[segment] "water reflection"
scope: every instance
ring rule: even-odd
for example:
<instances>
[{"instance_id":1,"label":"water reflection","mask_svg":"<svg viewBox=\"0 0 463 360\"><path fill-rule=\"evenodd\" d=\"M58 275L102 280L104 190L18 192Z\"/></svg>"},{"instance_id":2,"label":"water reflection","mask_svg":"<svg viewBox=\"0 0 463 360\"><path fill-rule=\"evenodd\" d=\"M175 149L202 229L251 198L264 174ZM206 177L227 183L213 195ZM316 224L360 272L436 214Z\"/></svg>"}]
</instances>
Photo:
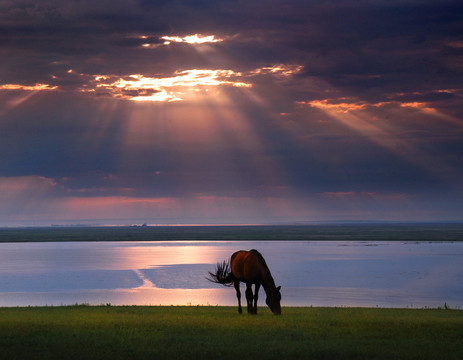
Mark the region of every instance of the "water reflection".
<instances>
[{"instance_id":1,"label":"water reflection","mask_svg":"<svg viewBox=\"0 0 463 360\"><path fill-rule=\"evenodd\" d=\"M22 243L0 244L0 306L50 305L73 304L78 303L128 305L235 305L236 300L234 291L209 282L204 278L208 271L213 269L217 261L227 259L235 250L257 248L264 255L277 283L282 285L282 305L323 306L368 306L429 307L443 306L444 302L453 307L463 307L463 243L335 242L306 242L302 241L254 242L225 241L215 242L180 242Z\"/></svg>"}]
</instances>

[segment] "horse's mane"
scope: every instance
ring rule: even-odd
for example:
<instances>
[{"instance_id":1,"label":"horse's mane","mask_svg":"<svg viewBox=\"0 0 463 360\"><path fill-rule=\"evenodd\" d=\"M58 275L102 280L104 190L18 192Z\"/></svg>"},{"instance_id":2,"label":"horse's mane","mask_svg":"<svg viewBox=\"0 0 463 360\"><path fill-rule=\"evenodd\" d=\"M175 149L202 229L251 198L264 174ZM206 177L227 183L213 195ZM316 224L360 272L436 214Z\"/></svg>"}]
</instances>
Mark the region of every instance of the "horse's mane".
<instances>
[{"instance_id":1,"label":"horse's mane","mask_svg":"<svg viewBox=\"0 0 463 360\"><path fill-rule=\"evenodd\" d=\"M267 265L265 260L260 252L254 249L251 249L250 252L252 252L256 254L259 258L259 259L265 267L268 272L269 270L269 269Z\"/></svg>"},{"instance_id":2,"label":"horse's mane","mask_svg":"<svg viewBox=\"0 0 463 360\"><path fill-rule=\"evenodd\" d=\"M266 263L265 259L264 258L260 252L254 249L251 249L250 252L251 252L258 256L259 259L263 266L266 273L268 274L269 280L271 280L271 284L272 284L274 288L275 286L274 280L269 268Z\"/></svg>"}]
</instances>

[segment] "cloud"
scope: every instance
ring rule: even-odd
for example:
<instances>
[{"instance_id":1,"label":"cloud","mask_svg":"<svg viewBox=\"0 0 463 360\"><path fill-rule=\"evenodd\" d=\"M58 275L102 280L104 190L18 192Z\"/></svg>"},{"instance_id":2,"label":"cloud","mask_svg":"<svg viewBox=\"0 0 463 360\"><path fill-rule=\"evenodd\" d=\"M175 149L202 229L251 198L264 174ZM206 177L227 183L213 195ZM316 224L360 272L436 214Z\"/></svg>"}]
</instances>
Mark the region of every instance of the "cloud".
<instances>
[{"instance_id":1,"label":"cloud","mask_svg":"<svg viewBox=\"0 0 463 360\"><path fill-rule=\"evenodd\" d=\"M346 191L342 192L338 191L339 192L323 192L321 195L332 200L349 201L353 201L356 199L366 199L383 202L400 201L398 202L407 201L413 197L409 194L405 193L392 193L370 192L364 192Z\"/></svg>"},{"instance_id":2,"label":"cloud","mask_svg":"<svg viewBox=\"0 0 463 360\"><path fill-rule=\"evenodd\" d=\"M26 218L30 216L38 216L37 208L46 208L46 199L56 190L57 184L55 180L41 176L35 175L25 176L0 177L0 215L3 221L19 218Z\"/></svg>"},{"instance_id":3,"label":"cloud","mask_svg":"<svg viewBox=\"0 0 463 360\"><path fill-rule=\"evenodd\" d=\"M38 193L40 194L51 190L57 185L56 180L37 175L30 175L27 176L0 177L0 186L1 192L0 194L4 197L12 197L23 194L31 194Z\"/></svg>"},{"instance_id":4,"label":"cloud","mask_svg":"<svg viewBox=\"0 0 463 360\"><path fill-rule=\"evenodd\" d=\"M315 108L319 108L323 110L332 110L336 112L347 113L351 111L362 110L367 109L367 104L363 103L359 103L335 102L331 102L327 99L323 100L315 100L308 102L302 101L297 104L306 104L310 106Z\"/></svg>"},{"instance_id":5,"label":"cloud","mask_svg":"<svg viewBox=\"0 0 463 360\"><path fill-rule=\"evenodd\" d=\"M282 64L269 67L265 67L243 73L228 69L201 69L179 70L174 72L173 76L163 77L152 77L136 74L119 77L114 75L92 75L92 76L81 74L84 78L89 78L88 83L83 85L80 91L86 93L100 95L107 95L119 99L124 99L134 101L144 101L167 102L179 101L183 100L186 92L198 91L202 89L206 90L211 87L225 86L229 86L241 88L250 88L253 86L251 82L253 77L269 75L276 77L282 77L286 79L296 74L301 71L302 67L295 65L283 65Z\"/></svg>"},{"instance_id":6,"label":"cloud","mask_svg":"<svg viewBox=\"0 0 463 360\"><path fill-rule=\"evenodd\" d=\"M454 96L452 91L443 90L439 91L426 93L415 92L411 94L403 93L399 94L387 95L384 101L374 102L370 102L366 100L360 100L356 98L350 98L346 97L317 100L307 101L297 101L296 104L301 105L308 105L311 107L323 110L341 113L345 113L368 110L370 111L375 108L388 107L394 107L411 108L423 111L429 113L435 113L437 112L436 108L433 108L433 103L452 99Z\"/></svg>"},{"instance_id":7,"label":"cloud","mask_svg":"<svg viewBox=\"0 0 463 360\"><path fill-rule=\"evenodd\" d=\"M141 47L147 49L154 49L165 46L171 45L175 43L181 43L191 45L212 44L221 42L225 40L224 38L219 38L214 35L209 35L195 34L193 35L180 36L170 35L171 36L166 35L162 36L154 35L129 35L115 41L115 43L122 46L133 47Z\"/></svg>"},{"instance_id":8,"label":"cloud","mask_svg":"<svg viewBox=\"0 0 463 360\"><path fill-rule=\"evenodd\" d=\"M303 65L287 64L277 64L279 65L268 66L262 67L249 72L253 75L270 74L279 77L288 78L293 76L299 73L303 70Z\"/></svg>"},{"instance_id":9,"label":"cloud","mask_svg":"<svg viewBox=\"0 0 463 360\"><path fill-rule=\"evenodd\" d=\"M142 35L134 35L130 34L123 37L119 39L115 40L115 44L125 47L150 47L152 48L160 46L164 44L164 40L156 36Z\"/></svg>"},{"instance_id":10,"label":"cloud","mask_svg":"<svg viewBox=\"0 0 463 360\"><path fill-rule=\"evenodd\" d=\"M0 86L0 90L12 90L31 91L44 91L55 90L59 87L57 86L52 86L48 84L44 84L38 83L34 85L7 84L1 84Z\"/></svg>"},{"instance_id":11,"label":"cloud","mask_svg":"<svg viewBox=\"0 0 463 360\"><path fill-rule=\"evenodd\" d=\"M175 216L179 213L180 203L179 199L173 198L141 198L131 197L109 196L101 197L96 196L92 197L68 197L58 200L57 203L61 210L60 219L100 219L104 220L111 219L123 219L153 217L153 218L161 216L166 217L171 217Z\"/></svg>"},{"instance_id":12,"label":"cloud","mask_svg":"<svg viewBox=\"0 0 463 360\"><path fill-rule=\"evenodd\" d=\"M241 73L237 73L231 70L191 69L193 70L177 71L173 77L147 77L137 74L119 78L112 76L98 75L94 75L93 86L84 88L80 91L87 92L104 93L108 94L112 97L137 101L165 101L169 102L183 100L179 95L185 91L197 89L201 87L205 87L229 85L237 87L250 87L253 85L239 81L232 80L241 77Z\"/></svg>"},{"instance_id":13,"label":"cloud","mask_svg":"<svg viewBox=\"0 0 463 360\"><path fill-rule=\"evenodd\" d=\"M161 39L163 39L165 45L168 45L173 42L178 43L196 44L213 43L221 42L225 39L217 38L216 39L215 35L207 35L195 34L193 35L189 35L181 37L177 36L162 36Z\"/></svg>"}]
</instances>

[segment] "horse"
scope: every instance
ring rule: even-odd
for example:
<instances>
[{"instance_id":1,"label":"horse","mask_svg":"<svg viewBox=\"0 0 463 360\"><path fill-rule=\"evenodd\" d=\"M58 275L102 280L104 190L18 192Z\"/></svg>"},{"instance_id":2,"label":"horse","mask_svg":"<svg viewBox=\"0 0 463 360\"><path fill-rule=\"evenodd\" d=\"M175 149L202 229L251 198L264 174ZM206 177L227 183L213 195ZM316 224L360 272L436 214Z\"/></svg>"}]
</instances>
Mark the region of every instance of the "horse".
<instances>
[{"instance_id":1,"label":"horse","mask_svg":"<svg viewBox=\"0 0 463 360\"><path fill-rule=\"evenodd\" d=\"M210 281L235 288L238 301L238 313L242 313L241 301L240 282L246 283L246 289L245 293L247 302L247 310L249 314L257 314L257 305L259 289L261 285L266 293L266 304L275 315L281 315L281 296L280 292L281 286L276 287L272 276L262 255L257 250L253 249L249 251L241 250L233 253L229 261L224 261L221 263L217 263L217 267L215 273L209 272L210 278L206 278ZM255 285L254 295L252 289L252 284Z\"/></svg>"}]
</instances>

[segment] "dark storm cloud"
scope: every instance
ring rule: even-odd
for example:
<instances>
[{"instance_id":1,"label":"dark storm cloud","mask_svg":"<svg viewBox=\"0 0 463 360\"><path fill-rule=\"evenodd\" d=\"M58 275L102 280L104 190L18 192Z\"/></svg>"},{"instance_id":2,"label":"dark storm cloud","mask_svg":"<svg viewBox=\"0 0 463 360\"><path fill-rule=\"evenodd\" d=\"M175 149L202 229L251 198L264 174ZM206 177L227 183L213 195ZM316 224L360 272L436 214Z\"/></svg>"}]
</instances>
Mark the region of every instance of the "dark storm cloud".
<instances>
[{"instance_id":1,"label":"dark storm cloud","mask_svg":"<svg viewBox=\"0 0 463 360\"><path fill-rule=\"evenodd\" d=\"M405 76L415 82L425 83L421 79L428 71L437 71L449 81L453 72L445 66L440 52L462 32L461 18L462 6L455 2L424 3L402 2L355 2L334 2L302 1L288 4L277 1L263 2L259 1L247 2L234 1L204 2L67 2L25 3L4 13L3 41L7 46L41 54L41 61L67 61L71 66L77 63L84 69L102 70L103 66L117 68L127 56L120 47L142 45L134 35L148 35L147 43L158 43L160 36L168 34L186 34L206 32L240 35L223 48L228 55L252 68L275 62L298 62L303 64L307 75L322 77L331 83L360 91L355 82L374 88L376 84L397 87L398 76ZM130 61L142 69L148 68L148 57L130 53ZM178 57L171 53L173 60L180 60L182 56L192 54L180 52ZM380 75L374 80L367 75Z\"/></svg>"},{"instance_id":2,"label":"dark storm cloud","mask_svg":"<svg viewBox=\"0 0 463 360\"><path fill-rule=\"evenodd\" d=\"M462 5L456 2L446 3L432 3L382 2L354 4L342 1L339 5L318 9L318 19L311 19L306 23L311 24L315 21L315 30L304 38L303 31L296 36L300 39L297 48L307 53L305 67L305 74L323 78L333 85L340 86L363 97L380 96L385 91L428 89L459 86L457 76L461 69L454 69L446 64L446 60L442 57L441 52L453 40L459 40L459 36L462 32Z\"/></svg>"},{"instance_id":3,"label":"dark storm cloud","mask_svg":"<svg viewBox=\"0 0 463 360\"><path fill-rule=\"evenodd\" d=\"M145 38L137 37L129 37L131 36L116 40L115 42L117 45L131 47L139 47L145 45L143 44L154 45L159 45L164 43L164 40L154 37L143 37Z\"/></svg>"},{"instance_id":4,"label":"dark storm cloud","mask_svg":"<svg viewBox=\"0 0 463 360\"><path fill-rule=\"evenodd\" d=\"M392 100L396 100L404 102L411 102L415 101L422 102L434 102L450 100L455 99L456 95L449 91L444 90L437 92L427 92L421 93L417 92L413 93L398 94L390 97Z\"/></svg>"},{"instance_id":5,"label":"dark storm cloud","mask_svg":"<svg viewBox=\"0 0 463 360\"><path fill-rule=\"evenodd\" d=\"M463 6L457 1L437 2L400 1L354 2L295 1L290 3L275 1L220 1L216 2L176 1L172 2L158 1L68 1L20 2L3 2L1 41L3 45L3 64L1 74L4 82L53 82L49 76L64 74L69 69L88 74L151 74L212 65L223 67L226 62L247 70L279 63L297 63L305 66L302 76L315 77L364 100L378 101L390 93L439 90L459 87L461 66L449 64L461 48L454 48L451 44L461 42ZM202 33L217 33L232 36L227 42L214 45L229 58L218 57L215 65L213 55L205 60L190 47L178 45L167 48L149 50L142 48L142 44L161 44L160 36ZM299 98L314 97L308 90L297 88Z\"/></svg>"}]
</instances>

